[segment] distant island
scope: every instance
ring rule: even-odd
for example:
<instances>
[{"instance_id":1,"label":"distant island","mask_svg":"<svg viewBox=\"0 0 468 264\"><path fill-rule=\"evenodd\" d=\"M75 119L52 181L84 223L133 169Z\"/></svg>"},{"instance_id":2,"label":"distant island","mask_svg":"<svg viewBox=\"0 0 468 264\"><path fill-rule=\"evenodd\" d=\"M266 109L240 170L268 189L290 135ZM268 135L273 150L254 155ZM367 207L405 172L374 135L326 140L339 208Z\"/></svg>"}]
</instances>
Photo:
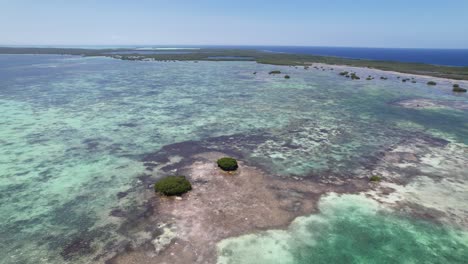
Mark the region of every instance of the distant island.
<instances>
[{"instance_id":1,"label":"distant island","mask_svg":"<svg viewBox=\"0 0 468 264\"><path fill-rule=\"evenodd\" d=\"M411 63L344 58L327 56L321 56L301 54L277 53L266 52L257 50L205 48L198 49L156 50L122 49L92 49L70 48L40 48L18 47L0 47L0 54L53 54L68 55L91 56L102 56L125 60L137 60L176 61L256 61L257 63L277 65L307 66L313 63L320 63L332 65L341 65L372 68L386 71L390 71L458 80L468 80L468 67L461 67L434 65L419 63Z\"/></svg>"}]
</instances>

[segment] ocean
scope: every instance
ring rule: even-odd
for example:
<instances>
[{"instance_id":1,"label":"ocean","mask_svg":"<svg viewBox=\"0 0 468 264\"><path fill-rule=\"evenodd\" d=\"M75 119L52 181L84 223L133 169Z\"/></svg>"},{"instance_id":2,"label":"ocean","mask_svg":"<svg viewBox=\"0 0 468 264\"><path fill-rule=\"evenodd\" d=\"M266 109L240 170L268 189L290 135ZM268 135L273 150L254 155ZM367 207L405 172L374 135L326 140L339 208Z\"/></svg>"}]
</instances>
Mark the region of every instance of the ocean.
<instances>
[{"instance_id":1,"label":"ocean","mask_svg":"<svg viewBox=\"0 0 468 264\"><path fill-rule=\"evenodd\" d=\"M349 179L358 181L367 187L369 175L382 175L382 184L369 184L367 193L352 193L341 195L332 191L319 200L316 211L297 219L283 229L259 227L255 232L202 246L219 249L219 263L357 263L464 263L468 257L468 237L466 208L468 179L466 170L468 146L467 94L453 94L451 81L439 81L436 87L426 86L427 77L416 77L413 82L402 82L395 74L363 69L356 70L361 79L354 81L339 75L340 67L320 69L267 65L246 61L224 62L180 62L124 61L110 58L50 55L0 55L0 264L60 264L103 263L107 256L125 253L127 248L140 248L150 257L156 254L154 244L170 235L179 236L180 218L174 217L169 235L162 230L166 223L154 222L160 212L149 201L159 201L151 186L157 179L178 172L179 168L191 163L199 152L222 152L237 156L243 166L254 166L269 176L286 183L300 181L320 184L322 189L334 187L341 193L351 190L343 183ZM296 212L306 199L317 199L314 190L295 191L286 189L272 197L288 212ZM202 189L206 182L202 179L194 183L193 194ZM213 221L204 235L210 236L213 227L219 227L220 222ZM418 99L418 107L401 107ZM295 200L290 204L284 203L284 196ZM272 70L281 70L281 75L269 75ZM277 186L270 186L268 191L276 191ZM185 243L183 236L174 241Z\"/></svg>"},{"instance_id":2,"label":"ocean","mask_svg":"<svg viewBox=\"0 0 468 264\"><path fill-rule=\"evenodd\" d=\"M308 54L315 55L332 56L357 59L364 59L390 61L407 62L414 62L438 65L457 66L468 66L468 49L416 49L394 48L364 48L342 47L298 47L264 46L253 47L253 48L273 52L281 52L299 54Z\"/></svg>"}]
</instances>

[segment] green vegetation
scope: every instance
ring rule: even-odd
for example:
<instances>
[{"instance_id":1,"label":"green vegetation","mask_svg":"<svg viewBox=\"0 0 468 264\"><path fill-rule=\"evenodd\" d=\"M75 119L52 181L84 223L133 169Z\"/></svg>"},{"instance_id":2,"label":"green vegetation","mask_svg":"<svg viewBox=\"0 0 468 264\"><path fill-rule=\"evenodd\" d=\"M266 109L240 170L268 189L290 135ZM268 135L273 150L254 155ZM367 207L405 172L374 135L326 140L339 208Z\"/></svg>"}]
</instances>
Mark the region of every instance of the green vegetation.
<instances>
[{"instance_id":1,"label":"green vegetation","mask_svg":"<svg viewBox=\"0 0 468 264\"><path fill-rule=\"evenodd\" d=\"M433 81L429 81L428 83L427 81L427 85L429 85L433 86L437 85L437 83Z\"/></svg>"},{"instance_id":2,"label":"green vegetation","mask_svg":"<svg viewBox=\"0 0 468 264\"><path fill-rule=\"evenodd\" d=\"M236 61L238 57L250 57L252 61L264 64L279 65L304 66L314 63L322 63L330 65L341 65L372 68L387 71L394 71L404 73L424 75L451 79L468 80L468 67L460 67L444 66L416 63L407 63L388 61L383 61L355 59L310 55L303 54L269 53L256 50L220 49L212 48L208 48L197 50L181 50L184 54L175 54L160 52L157 54L128 54L136 50L128 49L74 49L52 48L22 48L0 47L0 54L61 54L87 56L103 56L126 60L151 60L162 61L166 60L175 61L195 61L210 60L209 57L225 57L218 60L227 61Z\"/></svg>"},{"instance_id":3,"label":"green vegetation","mask_svg":"<svg viewBox=\"0 0 468 264\"><path fill-rule=\"evenodd\" d=\"M371 176L369 180L372 182L380 182L382 179L382 177L377 175L372 175L374 176Z\"/></svg>"},{"instance_id":4,"label":"green vegetation","mask_svg":"<svg viewBox=\"0 0 468 264\"><path fill-rule=\"evenodd\" d=\"M169 176L160 180L154 185L155 191L168 196L184 194L192 189L191 183L184 177L186 176Z\"/></svg>"},{"instance_id":5,"label":"green vegetation","mask_svg":"<svg viewBox=\"0 0 468 264\"><path fill-rule=\"evenodd\" d=\"M277 70L273 70L275 71L271 71L269 72L270 76L272 74L281 74L281 71Z\"/></svg>"},{"instance_id":6,"label":"green vegetation","mask_svg":"<svg viewBox=\"0 0 468 264\"><path fill-rule=\"evenodd\" d=\"M224 157L217 160L217 164L222 170L227 171L233 171L237 170L238 166L238 165L237 161L233 158L229 157Z\"/></svg>"},{"instance_id":7,"label":"green vegetation","mask_svg":"<svg viewBox=\"0 0 468 264\"><path fill-rule=\"evenodd\" d=\"M289 75L285 75L284 78L286 79L290 79L290 76Z\"/></svg>"},{"instance_id":8,"label":"green vegetation","mask_svg":"<svg viewBox=\"0 0 468 264\"><path fill-rule=\"evenodd\" d=\"M467 92L467 89L459 87L459 85L453 85L453 87L452 91L455 92Z\"/></svg>"},{"instance_id":9,"label":"green vegetation","mask_svg":"<svg viewBox=\"0 0 468 264\"><path fill-rule=\"evenodd\" d=\"M344 72L340 72L339 75L344 76L348 75L350 73L346 71L342 71Z\"/></svg>"},{"instance_id":10,"label":"green vegetation","mask_svg":"<svg viewBox=\"0 0 468 264\"><path fill-rule=\"evenodd\" d=\"M385 77L383 77L383 76L379 78L382 80L387 80L389 78Z\"/></svg>"},{"instance_id":11,"label":"green vegetation","mask_svg":"<svg viewBox=\"0 0 468 264\"><path fill-rule=\"evenodd\" d=\"M351 77L352 80L358 80L361 78L355 74L357 73L351 73L350 77Z\"/></svg>"}]
</instances>

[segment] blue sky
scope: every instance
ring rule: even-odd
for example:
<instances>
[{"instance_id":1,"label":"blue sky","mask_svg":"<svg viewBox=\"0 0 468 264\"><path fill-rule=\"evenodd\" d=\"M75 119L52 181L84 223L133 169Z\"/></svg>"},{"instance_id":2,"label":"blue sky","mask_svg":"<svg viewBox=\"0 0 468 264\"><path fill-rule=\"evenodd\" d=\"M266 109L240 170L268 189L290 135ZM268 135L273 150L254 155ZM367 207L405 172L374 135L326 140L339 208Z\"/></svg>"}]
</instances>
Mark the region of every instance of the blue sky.
<instances>
[{"instance_id":1,"label":"blue sky","mask_svg":"<svg viewBox=\"0 0 468 264\"><path fill-rule=\"evenodd\" d=\"M379 0L291 0L287 1L263 0L235 0L231 1L213 0L152 0L0 0L0 45L148 45L155 44L166 45L175 44L194 45L198 44L219 45L289 45L367 47L445 48L468 48L468 0Z\"/></svg>"}]
</instances>

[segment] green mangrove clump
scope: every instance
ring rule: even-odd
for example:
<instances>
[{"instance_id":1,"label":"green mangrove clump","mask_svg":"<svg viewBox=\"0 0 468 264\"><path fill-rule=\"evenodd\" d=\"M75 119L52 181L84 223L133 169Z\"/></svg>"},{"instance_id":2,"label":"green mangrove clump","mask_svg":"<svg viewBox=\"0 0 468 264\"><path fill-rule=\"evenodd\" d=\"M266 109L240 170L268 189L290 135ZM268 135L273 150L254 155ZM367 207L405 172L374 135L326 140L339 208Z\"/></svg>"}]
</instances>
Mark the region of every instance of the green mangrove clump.
<instances>
[{"instance_id":1,"label":"green mangrove clump","mask_svg":"<svg viewBox=\"0 0 468 264\"><path fill-rule=\"evenodd\" d=\"M387 80L389 78L385 77L383 77L383 76L379 78L382 80Z\"/></svg>"},{"instance_id":2,"label":"green mangrove clump","mask_svg":"<svg viewBox=\"0 0 468 264\"><path fill-rule=\"evenodd\" d=\"M350 73L347 71L342 71L344 72L340 72L339 75L344 76L348 75Z\"/></svg>"},{"instance_id":3,"label":"green mangrove clump","mask_svg":"<svg viewBox=\"0 0 468 264\"><path fill-rule=\"evenodd\" d=\"M461 87L457 84L454 84L453 86L453 90L451 91L456 92L467 92L467 89Z\"/></svg>"},{"instance_id":4,"label":"green mangrove clump","mask_svg":"<svg viewBox=\"0 0 468 264\"><path fill-rule=\"evenodd\" d=\"M286 79L290 79L290 76L289 75L285 75L284 78Z\"/></svg>"},{"instance_id":5,"label":"green mangrove clump","mask_svg":"<svg viewBox=\"0 0 468 264\"><path fill-rule=\"evenodd\" d=\"M273 70L275 71L271 71L269 72L270 76L272 74L281 74L281 71L277 70Z\"/></svg>"},{"instance_id":6,"label":"green mangrove clump","mask_svg":"<svg viewBox=\"0 0 468 264\"><path fill-rule=\"evenodd\" d=\"M351 73L351 79L354 80L358 80L361 78L355 74L357 73Z\"/></svg>"},{"instance_id":7,"label":"green mangrove clump","mask_svg":"<svg viewBox=\"0 0 468 264\"><path fill-rule=\"evenodd\" d=\"M371 176L369 180L372 182L378 182L382 180L382 177L377 175L372 175L374 176Z\"/></svg>"},{"instance_id":8,"label":"green mangrove clump","mask_svg":"<svg viewBox=\"0 0 468 264\"><path fill-rule=\"evenodd\" d=\"M427 85L429 85L433 86L437 85L437 83L433 81L429 81L428 83L427 81Z\"/></svg>"},{"instance_id":9,"label":"green mangrove clump","mask_svg":"<svg viewBox=\"0 0 468 264\"><path fill-rule=\"evenodd\" d=\"M224 157L217 160L217 164L222 170L227 171L233 171L237 170L238 166L238 165L237 161L233 158L229 157Z\"/></svg>"},{"instance_id":10,"label":"green mangrove clump","mask_svg":"<svg viewBox=\"0 0 468 264\"><path fill-rule=\"evenodd\" d=\"M168 176L164 178L155 183L154 187L155 191L168 196L179 195L183 194L191 190L192 188L191 183L184 177L186 176Z\"/></svg>"}]
</instances>

